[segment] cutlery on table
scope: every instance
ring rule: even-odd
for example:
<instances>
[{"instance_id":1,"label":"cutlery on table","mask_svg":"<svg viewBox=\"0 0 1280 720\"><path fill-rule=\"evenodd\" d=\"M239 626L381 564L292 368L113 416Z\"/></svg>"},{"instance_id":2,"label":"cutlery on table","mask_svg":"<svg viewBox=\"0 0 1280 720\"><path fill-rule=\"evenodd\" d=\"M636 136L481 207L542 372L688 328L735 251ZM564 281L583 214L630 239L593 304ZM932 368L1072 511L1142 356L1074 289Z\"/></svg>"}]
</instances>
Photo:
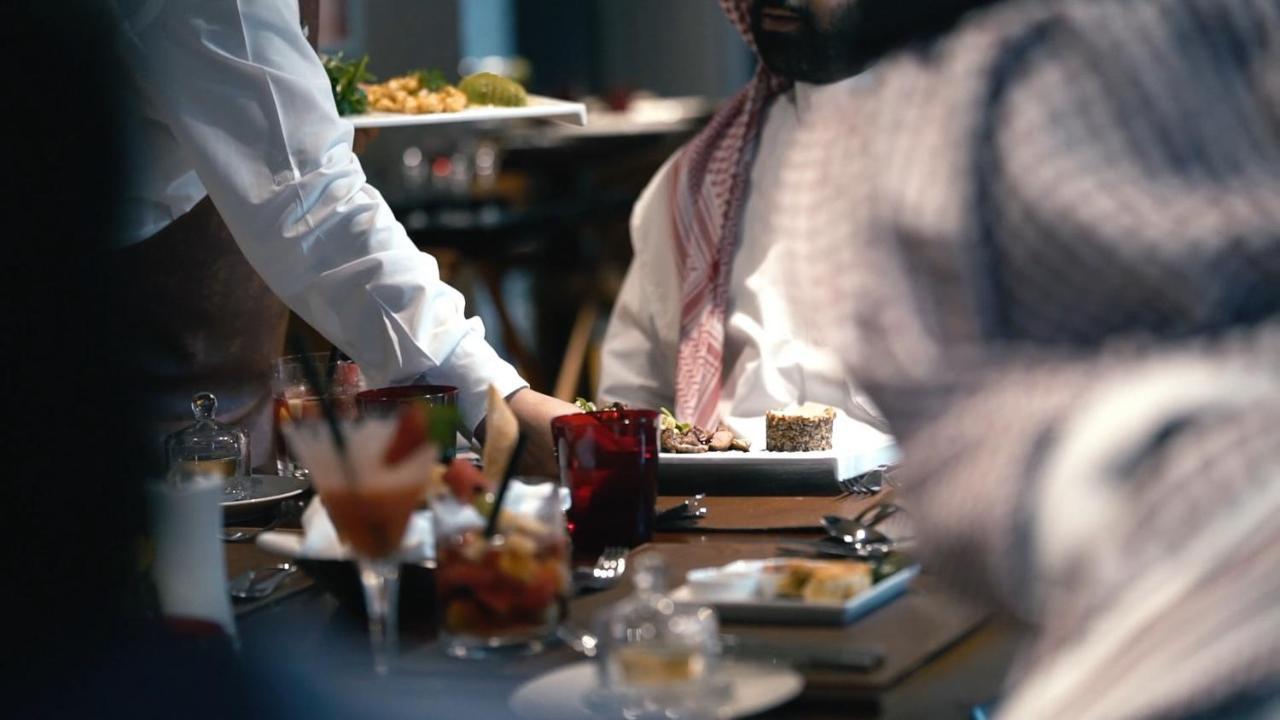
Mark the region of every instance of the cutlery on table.
<instances>
[{"instance_id":1,"label":"cutlery on table","mask_svg":"<svg viewBox=\"0 0 1280 720\"><path fill-rule=\"evenodd\" d=\"M720 639L727 657L783 663L797 668L814 669L832 669L865 673L873 672L884 664L884 654L880 649L836 644L825 646L809 644L802 647L783 642L770 640L746 635L724 635Z\"/></svg>"},{"instance_id":2,"label":"cutlery on table","mask_svg":"<svg viewBox=\"0 0 1280 720\"><path fill-rule=\"evenodd\" d=\"M865 509L853 518L855 522L868 527L875 527L884 521L902 511L902 508L896 504L888 502L882 502Z\"/></svg>"},{"instance_id":3,"label":"cutlery on table","mask_svg":"<svg viewBox=\"0 0 1280 720\"><path fill-rule=\"evenodd\" d=\"M850 478L836 480L838 487L846 493L860 495L872 495L880 493L886 483L893 484L886 479L888 474L894 467L890 465L881 465L863 474Z\"/></svg>"},{"instance_id":4,"label":"cutlery on table","mask_svg":"<svg viewBox=\"0 0 1280 720\"><path fill-rule=\"evenodd\" d=\"M575 568L574 573L574 585L576 591L591 590L602 590L613 586L625 572L626 568L628 549L624 547L606 547L593 567L587 568Z\"/></svg>"},{"instance_id":5,"label":"cutlery on table","mask_svg":"<svg viewBox=\"0 0 1280 720\"><path fill-rule=\"evenodd\" d=\"M298 571L298 566L288 561L274 566L247 571L233 578L228 584L229 593L234 598L244 600L265 598L274 592L286 580Z\"/></svg>"},{"instance_id":6,"label":"cutlery on table","mask_svg":"<svg viewBox=\"0 0 1280 720\"><path fill-rule=\"evenodd\" d=\"M822 518L821 523L828 537L815 541L799 543L791 543L781 546L782 551L790 554L834 556L868 560L880 559L895 550L903 549L908 545L903 541L895 540L872 526L850 519L829 515ZM893 510L882 513L873 513L872 517L877 523L899 511Z\"/></svg>"},{"instance_id":7,"label":"cutlery on table","mask_svg":"<svg viewBox=\"0 0 1280 720\"><path fill-rule=\"evenodd\" d=\"M881 543L893 543L891 538L871 525L862 523L855 519L848 519L833 515L827 515L822 518L821 524L830 537L850 545Z\"/></svg>"},{"instance_id":8,"label":"cutlery on table","mask_svg":"<svg viewBox=\"0 0 1280 720\"><path fill-rule=\"evenodd\" d=\"M906 549L902 543L882 543L846 544L834 539L829 538L815 541L791 543L779 546L779 554L806 557L824 557L843 558L875 561L885 557L894 551Z\"/></svg>"},{"instance_id":9,"label":"cutlery on table","mask_svg":"<svg viewBox=\"0 0 1280 720\"><path fill-rule=\"evenodd\" d=\"M701 502L706 498L705 493L698 493L691 498L658 513L655 519L656 526L660 528L665 526L680 525L694 522L707 516L709 510Z\"/></svg>"},{"instance_id":10,"label":"cutlery on table","mask_svg":"<svg viewBox=\"0 0 1280 720\"><path fill-rule=\"evenodd\" d=\"M253 541L260 534L274 529L283 523L301 517L304 507L302 501L296 500L287 500L281 504L274 519L269 523L261 528L249 529L244 530L224 531L219 534L220 539L225 542L246 542Z\"/></svg>"}]
</instances>

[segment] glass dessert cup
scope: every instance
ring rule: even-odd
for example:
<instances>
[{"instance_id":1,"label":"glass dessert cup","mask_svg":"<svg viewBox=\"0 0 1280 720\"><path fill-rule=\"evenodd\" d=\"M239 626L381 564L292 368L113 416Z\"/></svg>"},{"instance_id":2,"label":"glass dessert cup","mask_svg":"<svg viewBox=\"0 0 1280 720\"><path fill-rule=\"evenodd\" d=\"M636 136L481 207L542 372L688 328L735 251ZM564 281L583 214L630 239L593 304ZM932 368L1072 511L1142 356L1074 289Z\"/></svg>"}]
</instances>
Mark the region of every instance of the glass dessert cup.
<instances>
[{"instance_id":1,"label":"glass dessert cup","mask_svg":"<svg viewBox=\"0 0 1280 720\"><path fill-rule=\"evenodd\" d=\"M597 619L597 637L600 643L599 673L602 686L587 697L587 705L601 714L634 718L692 719L717 717L719 708L729 699L729 686L719 672L721 650L718 618L712 608L677 604L665 592L665 564L655 552L635 558L632 574L635 593L603 611Z\"/></svg>"},{"instance_id":2,"label":"glass dessert cup","mask_svg":"<svg viewBox=\"0 0 1280 720\"><path fill-rule=\"evenodd\" d=\"M527 485L514 480L504 502L497 533L489 538L477 524L450 531L438 537L436 580L440 638L446 655L464 659L533 654L542 651L555 636L560 623L565 619L570 588L570 553L556 484ZM450 513L436 504L436 517Z\"/></svg>"},{"instance_id":3,"label":"glass dessert cup","mask_svg":"<svg viewBox=\"0 0 1280 720\"><path fill-rule=\"evenodd\" d=\"M168 480L175 485L184 485L205 477L216 477L223 481L225 501L245 500L248 496L249 439L242 429L220 423L216 420L217 398L210 392L200 392L193 397L191 406L195 423L168 436L165 443L169 469Z\"/></svg>"}]
</instances>

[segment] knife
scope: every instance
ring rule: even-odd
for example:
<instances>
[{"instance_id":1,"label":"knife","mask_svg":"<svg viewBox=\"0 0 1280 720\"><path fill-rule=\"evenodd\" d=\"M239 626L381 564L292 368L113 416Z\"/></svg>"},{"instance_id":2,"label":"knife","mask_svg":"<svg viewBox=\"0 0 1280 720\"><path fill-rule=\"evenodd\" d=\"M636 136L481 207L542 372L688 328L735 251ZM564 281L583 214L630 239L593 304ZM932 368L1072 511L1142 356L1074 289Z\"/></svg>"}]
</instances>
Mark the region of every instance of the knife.
<instances>
[{"instance_id":1,"label":"knife","mask_svg":"<svg viewBox=\"0 0 1280 720\"><path fill-rule=\"evenodd\" d=\"M883 652L875 648L840 645L819 646L813 645L799 646L760 638L740 635L721 635L721 643L727 656L744 659L782 662L798 668L819 669L830 669L863 673L873 672L882 666L885 658Z\"/></svg>"}]
</instances>

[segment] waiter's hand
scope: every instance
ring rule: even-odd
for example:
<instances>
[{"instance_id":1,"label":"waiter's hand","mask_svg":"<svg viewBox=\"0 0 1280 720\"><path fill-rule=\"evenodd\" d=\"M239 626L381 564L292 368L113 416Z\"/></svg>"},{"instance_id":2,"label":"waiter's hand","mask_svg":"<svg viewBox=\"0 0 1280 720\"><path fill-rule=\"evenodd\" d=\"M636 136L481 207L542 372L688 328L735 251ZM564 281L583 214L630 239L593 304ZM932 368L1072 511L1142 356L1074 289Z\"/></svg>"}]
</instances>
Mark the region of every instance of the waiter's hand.
<instances>
[{"instance_id":1,"label":"waiter's hand","mask_svg":"<svg viewBox=\"0 0 1280 720\"><path fill-rule=\"evenodd\" d=\"M580 413L579 409L574 405L528 389L521 389L508 398L508 402L520 425L520 431L527 440L518 471L522 474L557 478L559 472L554 453L554 445L551 435L551 419L562 415Z\"/></svg>"},{"instance_id":2,"label":"waiter's hand","mask_svg":"<svg viewBox=\"0 0 1280 720\"><path fill-rule=\"evenodd\" d=\"M367 147L377 138L380 131L378 128L364 128L355 130L353 145L353 150L357 155L362 154Z\"/></svg>"}]
</instances>

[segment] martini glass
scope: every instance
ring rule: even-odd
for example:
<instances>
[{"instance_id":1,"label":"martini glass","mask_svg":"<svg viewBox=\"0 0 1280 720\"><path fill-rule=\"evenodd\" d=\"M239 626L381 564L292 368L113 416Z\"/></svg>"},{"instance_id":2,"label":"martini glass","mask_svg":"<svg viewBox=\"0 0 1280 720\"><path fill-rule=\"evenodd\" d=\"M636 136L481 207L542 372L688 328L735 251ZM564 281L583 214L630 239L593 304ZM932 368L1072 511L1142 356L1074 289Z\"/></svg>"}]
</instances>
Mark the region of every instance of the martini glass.
<instances>
[{"instance_id":1,"label":"martini glass","mask_svg":"<svg viewBox=\"0 0 1280 720\"><path fill-rule=\"evenodd\" d=\"M384 456L395 430L396 422L387 420L368 420L343 424L343 434L347 439L347 452L336 449L328 429L319 423L296 423L284 429L287 440L311 473L311 480L340 538L354 551L364 593L375 672L387 675L398 650L398 588L401 547L412 512L424 501L431 470L439 456L435 444L425 444L395 465L385 465Z\"/></svg>"}]
</instances>

